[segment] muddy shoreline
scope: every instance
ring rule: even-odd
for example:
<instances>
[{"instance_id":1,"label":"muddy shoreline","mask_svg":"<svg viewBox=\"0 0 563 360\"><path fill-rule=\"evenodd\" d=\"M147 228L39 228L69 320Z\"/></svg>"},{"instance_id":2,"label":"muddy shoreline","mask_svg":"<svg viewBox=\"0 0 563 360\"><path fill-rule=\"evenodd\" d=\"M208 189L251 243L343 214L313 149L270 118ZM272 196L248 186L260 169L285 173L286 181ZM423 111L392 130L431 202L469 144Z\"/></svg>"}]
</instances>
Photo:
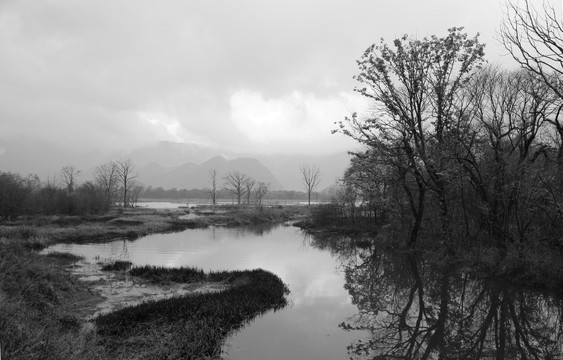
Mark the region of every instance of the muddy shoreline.
<instances>
[{"instance_id":1,"label":"muddy shoreline","mask_svg":"<svg viewBox=\"0 0 563 360\"><path fill-rule=\"evenodd\" d=\"M154 284L147 280L135 277L130 275L125 271L101 271L103 264L99 263L93 263L81 260L67 267L69 272L88 287L92 293L100 296L101 301L96 306L94 312L86 317L86 320L91 320L100 315L105 314L128 307L137 305L143 302L152 301L156 301L177 296L182 296L191 294L195 295L214 292L222 291L226 289L227 285L220 283L209 283L209 282L186 284L171 283L165 284Z\"/></svg>"}]
</instances>

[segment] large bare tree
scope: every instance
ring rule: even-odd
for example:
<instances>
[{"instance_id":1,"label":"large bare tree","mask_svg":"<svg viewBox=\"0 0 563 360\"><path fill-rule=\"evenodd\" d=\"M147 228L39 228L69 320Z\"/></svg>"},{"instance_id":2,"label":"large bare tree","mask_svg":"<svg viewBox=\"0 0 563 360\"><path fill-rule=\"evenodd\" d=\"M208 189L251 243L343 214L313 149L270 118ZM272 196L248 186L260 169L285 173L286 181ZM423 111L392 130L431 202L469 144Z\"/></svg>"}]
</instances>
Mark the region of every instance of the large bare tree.
<instances>
[{"instance_id":1,"label":"large bare tree","mask_svg":"<svg viewBox=\"0 0 563 360\"><path fill-rule=\"evenodd\" d=\"M116 168L118 179L122 186L122 193L123 207L128 207L128 197L132 181L139 176L134 173L135 166L131 159L126 159L124 160L120 160L116 162Z\"/></svg>"},{"instance_id":2,"label":"large bare tree","mask_svg":"<svg viewBox=\"0 0 563 360\"><path fill-rule=\"evenodd\" d=\"M208 171L208 176L210 183L210 187L206 189L209 194L210 194L213 206L215 209L217 197L217 179L218 171L215 169L213 169Z\"/></svg>"},{"instance_id":3,"label":"large bare tree","mask_svg":"<svg viewBox=\"0 0 563 360\"><path fill-rule=\"evenodd\" d=\"M105 204L108 209L117 200L118 188L119 179L117 171L117 164L112 161L101 165L96 168L95 173L95 178L97 185L103 190Z\"/></svg>"},{"instance_id":4,"label":"large bare tree","mask_svg":"<svg viewBox=\"0 0 563 360\"><path fill-rule=\"evenodd\" d=\"M506 3L505 16L500 33L500 40L512 57L524 68L539 76L563 100L563 86L562 82L563 72L563 23L557 16L555 8L545 3L540 11L533 7L530 0L517 1L511 0Z\"/></svg>"},{"instance_id":5,"label":"large bare tree","mask_svg":"<svg viewBox=\"0 0 563 360\"><path fill-rule=\"evenodd\" d=\"M541 9L537 9L532 5L530 0L525 0L518 2L511 0L506 3L505 14L500 33L501 42L513 58L524 68L543 81L559 99L553 102L553 112L544 120L552 126L556 138L554 142L557 149L556 165L558 170L558 177L563 178L563 119L561 115L563 111L563 20L558 16L554 6L544 2ZM563 185L560 185L558 191L563 193Z\"/></svg>"},{"instance_id":6,"label":"large bare tree","mask_svg":"<svg viewBox=\"0 0 563 360\"><path fill-rule=\"evenodd\" d=\"M304 187L307 194L308 200L309 207L311 203L311 196L313 192L318 185L320 181L320 172L319 168L305 164L299 167L301 175L301 179Z\"/></svg>"},{"instance_id":7,"label":"large bare tree","mask_svg":"<svg viewBox=\"0 0 563 360\"><path fill-rule=\"evenodd\" d=\"M230 172L223 178L225 182L224 186L225 190L226 190L237 197L237 204L240 205L242 196L246 193L246 184L249 178L247 175L238 171Z\"/></svg>"},{"instance_id":8,"label":"large bare tree","mask_svg":"<svg viewBox=\"0 0 563 360\"><path fill-rule=\"evenodd\" d=\"M73 192L76 184L77 178L80 173L80 171L73 166L69 165L65 166L61 169L61 175L60 173L61 180L64 184L69 194Z\"/></svg>"},{"instance_id":9,"label":"large bare tree","mask_svg":"<svg viewBox=\"0 0 563 360\"><path fill-rule=\"evenodd\" d=\"M484 45L480 43L477 36L469 38L462 28L451 28L445 37L434 36L420 40L406 36L396 40L390 45L382 40L380 45L372 44L358 62L360 73L354 78L360 82L361 87L355 90L371 101L374 113L362 121L355 116L347 120L349 128L341 124L339 130L375 151L379 152L392 163L401 165L397 168L403 178L414 178L420 191L419 202L423 199L423 191L428 187L438 199L442 238L444 242L451 238L447 195L452 176L451 149L450 145L463 127L461 120L466 118L465 108L458 102L463 89L474 72L483 63ZM414 226L418 226L424 207L417 207ZM407 198L412 196L412 187L406 191ZM416 207L412 205L413 213ZM417 202L412 199L411 204Z\"/></svg>"},{"instance_id":10,"label":"large bare tree","mask_svg":"<svg viewBox=\"0 0 563 360\"><path fill-rule=\"evenodd\" d=\"M255 179L248 177L248 178L245 183L245 190L247 198L246 202L248 206L249 204L250 206L251 200L252 191L256 183Z\"/></svg>"},{"instance_id":11,"label":"large bare tree","mask_svg":"<svg viewBox=\"0 0 563 360\"><path fill-rule=\"evenodd\" d=\"M270 185L269 183L259 182L256 190L255 193L256 204L260 206L262 205L262 202L264 198L269 191L269 187Z\"/></svg>"}]
</instances>

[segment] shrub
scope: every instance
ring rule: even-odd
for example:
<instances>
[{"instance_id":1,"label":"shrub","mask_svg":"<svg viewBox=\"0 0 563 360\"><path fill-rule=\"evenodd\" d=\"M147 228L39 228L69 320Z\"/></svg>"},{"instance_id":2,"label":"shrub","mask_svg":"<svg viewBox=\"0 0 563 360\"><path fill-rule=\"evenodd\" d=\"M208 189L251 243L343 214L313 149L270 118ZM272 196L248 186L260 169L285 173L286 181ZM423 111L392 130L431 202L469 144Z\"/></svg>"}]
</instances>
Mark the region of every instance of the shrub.
<instances>
[{"instance_id":1,"label":"shrub","mask_svg":"<svg viewBox=\"0 0 563 360\"><path fill-rule=\"evenodd\" d=\"M12 219L18 216L24 212L27 201L27 197L32 190L25 184L25 180L21 176L7 172L0 172L0 219Z\"/></svg>"}]
</instances>

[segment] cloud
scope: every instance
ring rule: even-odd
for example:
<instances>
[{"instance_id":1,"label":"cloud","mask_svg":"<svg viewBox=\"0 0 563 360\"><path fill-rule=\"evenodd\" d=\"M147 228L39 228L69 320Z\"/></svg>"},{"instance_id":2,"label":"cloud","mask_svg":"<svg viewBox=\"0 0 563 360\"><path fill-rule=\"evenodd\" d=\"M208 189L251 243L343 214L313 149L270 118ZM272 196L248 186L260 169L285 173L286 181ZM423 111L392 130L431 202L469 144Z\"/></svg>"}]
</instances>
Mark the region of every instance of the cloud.
<instances>
[{"instance_id":1,"label":"cloud","mask_svg":"<svg viewBox=\"0 0 563 360\"><path fill-rule=\"evenodd\" d=\"M293 149L306 149L307 142L327 151L343 146L336 137L329 134L333 123L353 111L363 112L362 104L352 100L355 83L352 79L357 70L355 61L369 45L383 37L388 41L405 33L421 37L445 33L448 27L466 25L470 35L481 30L485 41L492 41L492 33L498 24L499 4L485 0L475 2L444 0L381 2L360 0L212 1L181 1L119 0L104 2L67 0L21 1L3 0L0 5L0 133L4 136L28 135L95 149L129 148L163 139L200 143L232 149L258 152ZM146 117L159 120L151 123Z\"/></svg>"},{"instance_id":2,"label":"cloud","mask_svg":"<svg viewBox=\"0 0 563 360\"><path fill-rule=\"evenodd\" d=\"M331 132L335 127L334 122L342 120L356 109L361 108L363 101L359 96L346 93L341 93L334 96L320 98L313 94L306 94L296 91L278 98L265 98L261 93L244 90L240 90L231 95L231 119L238 128L250 141L262 146L266 145L278 151L282 150L287 152L306 151L314 152L330 143L337 146L332 151L341 150L351 144L336 138Z\"/></svg>"}]
</instances>

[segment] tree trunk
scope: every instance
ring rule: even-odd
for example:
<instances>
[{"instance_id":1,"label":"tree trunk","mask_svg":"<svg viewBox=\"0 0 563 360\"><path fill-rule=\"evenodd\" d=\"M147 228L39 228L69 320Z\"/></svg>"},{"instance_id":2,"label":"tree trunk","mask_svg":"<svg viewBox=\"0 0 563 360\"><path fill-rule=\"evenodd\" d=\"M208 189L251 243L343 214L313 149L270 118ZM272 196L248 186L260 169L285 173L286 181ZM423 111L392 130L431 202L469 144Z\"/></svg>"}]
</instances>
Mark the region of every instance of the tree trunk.
<instances>
[{"instance_id":1,"label":"tree trunk","mask_svg":"<svg viewBox=\"0 0 563 360\"><path fill-rule=\"evenodd\" d=\"M419 193L416 211L414 208L413 213L414 221L412 225L410 230L408 247L412 249L416 246L416 242L421 225L424 212L424 204L425 190L420 189Z\"/></svg>"},{"instance_id":2,"label":"tree trunk","mask_svg":"<svg viewBox=\"0 0 563 360\"><path fill-rule=\"evenodd\" d=\"M440 219L441 225L442 239L442 243L450 252L451 248L451 231L449 221L449 217L446 198L445 196L445 192L442 188L438 195L439 199Z\"/></svg>"}]
</instances>

